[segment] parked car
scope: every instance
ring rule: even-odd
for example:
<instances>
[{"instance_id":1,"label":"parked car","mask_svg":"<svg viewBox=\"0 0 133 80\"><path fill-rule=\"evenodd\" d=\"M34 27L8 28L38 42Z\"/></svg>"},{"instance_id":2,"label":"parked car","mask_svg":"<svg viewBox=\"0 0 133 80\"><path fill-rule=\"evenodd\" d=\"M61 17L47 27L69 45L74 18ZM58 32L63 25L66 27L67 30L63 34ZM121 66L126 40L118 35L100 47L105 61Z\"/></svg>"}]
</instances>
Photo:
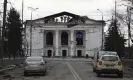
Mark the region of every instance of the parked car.
<instances>
[{"instance_id":1,"label":"parked car","mask_svg":"<svg viewBox=\"0 0 133 80\"><path fill-rule=\"evenodd\" d=\"M35 56L31 56L33 57L27 57L26 61L25 59L24 71L24 75L27 76L29 72L30 73L40 73L45 74L46 72L46 61L44 61L43 57Z\"/></svg>"},{"instance_id":2,"label":"parked car","mask_svg":"<svg viewBox=\"0 0 133 80\"><path fill-rule=\"evenodd\" d=\"M98 77L100 77L102 73L103 74L117 74L118 76L118 77L122 78L123 76L123 66L118 55L102 55L98 61L96 71Z\"/></svg>"},{"instance_id":3,"label":"parked car","mask_svg":"<svg viewBox=\"0 0 133 80\"><path fill-rule=\"evenodd\" d=\"M93 72L96 72L97 68L97 65L99 60L102 55L117 55L117 52L111 51L97 51L96 53L95 51L93 62Z\"/></svg>"}]
</instances>

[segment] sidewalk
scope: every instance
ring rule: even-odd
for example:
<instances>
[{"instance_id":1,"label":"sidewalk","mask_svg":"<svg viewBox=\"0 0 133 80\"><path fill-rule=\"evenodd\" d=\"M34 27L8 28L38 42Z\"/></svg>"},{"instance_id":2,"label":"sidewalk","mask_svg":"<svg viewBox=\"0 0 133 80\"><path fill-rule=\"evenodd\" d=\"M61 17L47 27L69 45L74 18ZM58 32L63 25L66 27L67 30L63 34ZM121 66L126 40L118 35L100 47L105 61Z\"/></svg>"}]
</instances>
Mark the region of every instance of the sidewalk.
<instances>
[{"instance_id":1,"label":"sidewalk","mask_svg":"<svg viewBox=\"0 0 133 80\"><path fill-rule=\"evenodd\" d=\"M63 58L48 58L44 57L45 60L56 60L54 61L59 60L63 60L76 61L87 61L91 62L94 61L90 58L85 59L87 58L73 58L69 57Z\"/></svg>"},{"instance_id":2,"label":"sidewalk","mask_svg":"<svg viewBox=\"0 0 133 80\"><path fill-rule=\"evenodd\" d=\"M133 69L133 59L121 59L122 62L125 67L128 67Z\"/></svg>"},{"instance_id":3,"label":"sidewalk","mask_svg":"<svg viewBox=\"0 0 133 80\"><path fill-rule=\"evenodd\" d=\"M122 62L124 67L124 73L126 78L133 78L133 59L121 59Z\"/></svg>"},{"instance_id":4,"label":"sidewalk","mask_svg":"<svg viewBox=\"0 0 133 80\"><path fill-rule=\"evenodd\" d=\"M12 58L8 59L10 58L4 58L2 59L4 60L0 59L0 72L4 71L8 69L11 69L15 67L20 65L20 64L24 62L25 58L21 58L23 57L19 58L14 58L16 59Z\"/></svg>"}]
</instances>

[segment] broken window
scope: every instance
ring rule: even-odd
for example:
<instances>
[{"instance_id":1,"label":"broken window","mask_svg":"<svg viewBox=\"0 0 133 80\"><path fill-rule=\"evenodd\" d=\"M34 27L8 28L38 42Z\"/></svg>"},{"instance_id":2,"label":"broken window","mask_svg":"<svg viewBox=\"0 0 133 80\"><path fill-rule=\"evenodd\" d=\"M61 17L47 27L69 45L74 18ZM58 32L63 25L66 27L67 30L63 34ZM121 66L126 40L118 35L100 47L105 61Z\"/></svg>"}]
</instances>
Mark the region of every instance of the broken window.
<instances>
[{"instance_id":1,"label":"broken window","mask_svg":"<svg viewBox=\"0 0 133 80\"><path fill-rule=\"evenodd\" d=\"M77 32L76 37L77 44L75 45L83 45L83 33L81 32Z\"/></svg>"},{"instance_id":2,"label":"broken window","mask_svg":"<svg viewBox=\"0 0 133 80\"><path fill-rule=\"evenodd\" d=\"M53 45L53 33L52 32L48 32L46 35L46 45Z\"/></svg>"},{"instance_id":3,"label":"broken window","mask_svg":"<svg viewBox=\"0 0 133 80\"><path fill-rule=\"evenodd\" d=\"M61 37L61 45L68 45L68 33L66 32L62 32Z\"/></svg>"}]
</instances>

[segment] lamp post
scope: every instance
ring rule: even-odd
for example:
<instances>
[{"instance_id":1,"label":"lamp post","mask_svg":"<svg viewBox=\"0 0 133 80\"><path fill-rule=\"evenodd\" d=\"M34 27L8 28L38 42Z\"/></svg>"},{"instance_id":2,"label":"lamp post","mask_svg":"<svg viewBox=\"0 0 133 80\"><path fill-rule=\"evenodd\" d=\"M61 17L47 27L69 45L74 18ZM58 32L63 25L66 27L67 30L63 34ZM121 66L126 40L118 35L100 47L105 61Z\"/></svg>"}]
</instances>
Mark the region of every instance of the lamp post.
<instances>
[{"instance_id":1,"label":"lamp post","mask_svg":"<svg viewBox=\"0 0 133 80\"><path fill-rule=\"evenodd\" d=\"M30 34L30 55L31 57L32 49L32 25L33 27L32 18L32 14L35 10L39 9L37 8L27 7L32 10L31 13L31 21Z\"/></svg>"},{"instance_id":2,"label":"lamp post","mask_svg":"<svg viewBox=\"0 0 133 80\"><path fill-rule=\"evenodd\" d=\"M102 24L102 42L101 49L103 52L103 36L104 32L103 21ZM102 22L103 20L103 12L101 10L97 9L98 11L102 13Z\"/></svg>"}]
</instances>

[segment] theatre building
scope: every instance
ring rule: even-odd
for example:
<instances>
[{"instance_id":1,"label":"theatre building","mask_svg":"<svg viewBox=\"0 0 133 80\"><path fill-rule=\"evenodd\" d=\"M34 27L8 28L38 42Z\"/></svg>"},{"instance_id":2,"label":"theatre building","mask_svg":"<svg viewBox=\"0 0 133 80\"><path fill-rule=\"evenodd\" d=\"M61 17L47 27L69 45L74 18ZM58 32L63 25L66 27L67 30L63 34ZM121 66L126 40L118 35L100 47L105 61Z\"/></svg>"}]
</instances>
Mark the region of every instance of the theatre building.
<instances>
[{"instance_id":1,"label":"theatre building","mask_svg":"<svg viewBox=\"0 0 133 80\"><path fill-rule=\"evenodd\" d=\"M62 12L60 13L54 14L52 15L37 19L30 21L32 20L27 20L25 24L26 29L25 33L26 33L27 48L26 49L28 54L30 54L30 49L32 49L31 51L31 55L38 55L42 54L45 56L51 57L56 56L75 56L79 57L86 56L86 54L90 55L91 57L93 50L98 49L100 49L102 44L102 26L105 26L105 22L100 20L95 20L91 19L86 16L82 16L67 12ZM31 27L32 25L32 29L31 31ZM32 31L32 35L31 37L31 33Z\"/></svg>"}]
</instances>

